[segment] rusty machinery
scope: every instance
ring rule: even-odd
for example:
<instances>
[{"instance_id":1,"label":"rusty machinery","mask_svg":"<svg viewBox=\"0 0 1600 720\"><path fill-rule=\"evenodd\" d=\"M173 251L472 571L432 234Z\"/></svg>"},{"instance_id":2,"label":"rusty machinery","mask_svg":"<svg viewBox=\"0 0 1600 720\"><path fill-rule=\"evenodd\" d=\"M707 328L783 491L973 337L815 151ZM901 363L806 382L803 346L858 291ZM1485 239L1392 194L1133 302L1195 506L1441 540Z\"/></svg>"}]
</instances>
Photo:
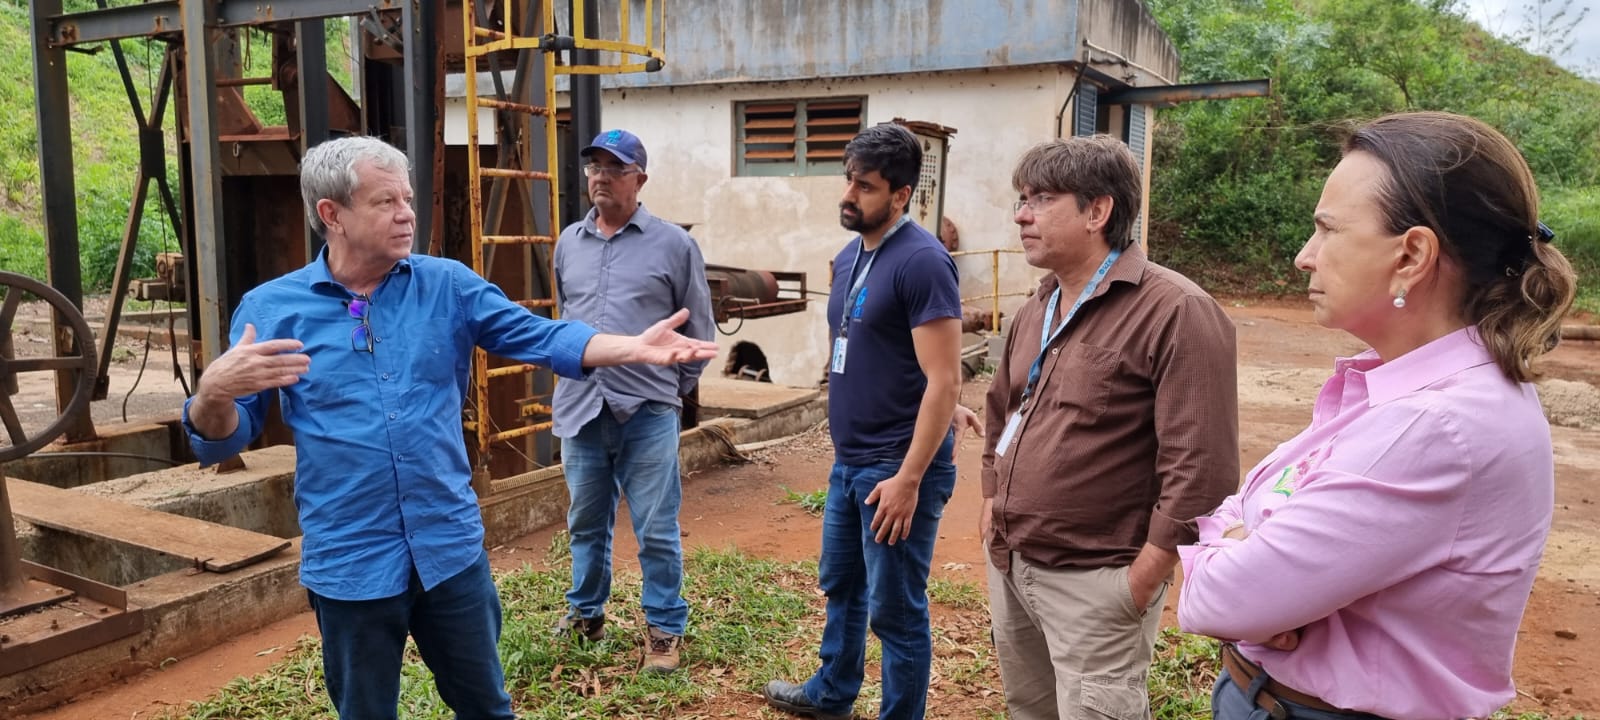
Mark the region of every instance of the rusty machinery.
<instances>
[{"instance_id":1,"label":"rusty machinery","mask_svg":"<svg viewBox=\"0 0 1600 720\"><path fill-rule=\"evenodd\" d=\"M7 338L20 293L32 293L56 307L53 359L8 364L7 390L16 370L55 369L58 419L47 432L26 438L8 419L12 454L30 450L60 433L69 443L95 440L87 402L107 396L107 365L126 296L186 300L190 368L195 378L224 349L231 310L251 287L303 265L320 250L320 239L305 226L298 189L298 162L305 149L337 134L377 135L404 149L412 161L411 180L419 202L415 252L462 259L535 313L556 315L549 253L561 219L581 212L577 144L599 132L599 74L658 70L664 61L665 0L627 0L601 18L596 0L276 0L268 5L230 0L98 0L99 9L65 13L62 0L35 0L28 5L34 32L33 63L49 288L27 278L8 278L7 313L0 328ZM138 128L139 166L99 346L79 313L82 297L67 55L93 46L111 48ZM554 460L547 427L550 374L480 355L463 420L464 437L474 464L474 487L482 497L493 492L490 480L515 476ZM803 310L805 278L797 273L763 273L718 267L709 271L720 322ZM158 256L156 280L133 280L135 248L147 200L163 206L182 251ZM328 73L325 19L352 18L360 42L350 93ZM136 89L121 43L129 38L164 47L147 105ZM458 71L466 79L468 143L445 146L445 79ZM244 100L244 87L267 86L282 96L286 124L274 127L259 120ZM262 77L244 77L241 32L268 34L272 49L271 70ZM168 108L175 114L178 187L167 178ZM557 113L554 87L561 74L570 85L570 110ZM259 444L291 442L287 428L273 419ZM477 128L479 107L491 115L493 137ZM482 77L493 86L478 92Z\"/></svg>"},{"instance_id":2,"label":"rusty machinery","mask_svg":"<svg viewBox=\"0 0 1600 720\"><path fill-rule=\"evenodd\" d=\"M60 292L32 278L0 271L0 419L8 445L0 445L0 675L11 674L142 630L144 616L139 608L131 607L123 590L22 559L3 464L31 453L65 433L77 415L87 414L97 366L92 335L82 315ZM70 400L54 422L30 433L11 399L19 390L18 375L41 372L56 372L70 386ZM21 303L27 295L47 303L56 318L55 346L67 348L45 357L18 358L12 329Z\"/></svg>"}]
</instances>

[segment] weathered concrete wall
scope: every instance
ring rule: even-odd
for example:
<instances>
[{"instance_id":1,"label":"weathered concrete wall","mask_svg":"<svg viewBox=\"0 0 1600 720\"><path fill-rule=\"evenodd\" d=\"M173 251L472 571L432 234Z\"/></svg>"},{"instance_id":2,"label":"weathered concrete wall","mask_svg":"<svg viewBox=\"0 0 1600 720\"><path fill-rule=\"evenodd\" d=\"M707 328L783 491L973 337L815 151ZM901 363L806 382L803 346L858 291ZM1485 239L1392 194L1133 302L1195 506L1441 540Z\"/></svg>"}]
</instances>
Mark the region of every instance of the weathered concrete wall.
<instances>
[{"instance_id":1,"label":"weathered concrete wall","mask_svg":"<svg viewBox=\"0 0 1600 720\"><path fill-rule=\"evenodd\" d=\"M1093 67L1131 85L1142 87L1177 83L1179 73L1179 58L1173 45L1140 0L1082 0L1078 20L1078 48L1090 51L1089 56ZM1145 70L1129 65L1119 65L1107 55L1092 49L1090 45L1116 54Z\"/></svg>"},{"instance_id":2,"label":"weathered concrete wall","mask_svg":"<svg viewBox=\"0 0 1600 720\"><path fill-rule=\"evenodd\" d=\"M1057 63L1075 59L1079 51L1073 39L1079 4L1074 0L871 0L670 0L665 38L666 67L660 72L601 76L606 87L626 87L847 77ZM602 5L601 31L606 38L618 38L617 14L610 3ZM634 42L644 42L642 4L633 0L630 34Z\"/></svg>"},{"instance_id":3,"label":"weathered concrete wall","mask_svg":"<svg viewBox=\"0 0 1600 720\"><path fill-rule=\"evenodd\" d=\"M1056 119L1075 77L1070 69L1052 66L972 72L907 75L898 77L606 91L603 112L606 127L626 127L639 135L650 149L650 177L640 196L653 213L674 221L694 223L693 231L708 262L761 269L804 271L813 290L827 291L829 263L852 235L838 225L837 203L844 185L841 177L735 177L734 112L737 101L865 95L868 125L902 117L939 123L959 130L951 141L946 174L945 214L959 226L963 251L1018 247L1011 206L1017 196L1009 181L1014 162L1028 146L1054 136ZM823 297L816 296L807 313L747 322L735 337L719 336L724 352L737 340L754 341L765 350L775 383L800 387L817 385L827 358ZM989 256L958 257L964 296L991 292ZM1004 293L1033 288L1040 274L1014 253L1001 256L1001 283ZM1004 299L1001 310L1010 312L1021 299ZM720 372L723 358L712 361L707 372Z\"/></svg>"},{"instance_id":4,"label":"weathered concrete wall","mask_svg":"<svg viewBox=\"0 0 1600 720\"><path fill-rule=\"evenodd\" d=\"M134 458L99 455L79 456L54 456L64 452L105 452L130 454L168 460L190 458L186 445L179 447L180 433L175 429L178 419L174 418L138 423L101 425L96 427L97 439L71 444L53 444L28 457L6 462L6 476L29 480L62 488L72 488L110 478L121 477L162 468L162 463Z\"/></svg>"}]
</instances>

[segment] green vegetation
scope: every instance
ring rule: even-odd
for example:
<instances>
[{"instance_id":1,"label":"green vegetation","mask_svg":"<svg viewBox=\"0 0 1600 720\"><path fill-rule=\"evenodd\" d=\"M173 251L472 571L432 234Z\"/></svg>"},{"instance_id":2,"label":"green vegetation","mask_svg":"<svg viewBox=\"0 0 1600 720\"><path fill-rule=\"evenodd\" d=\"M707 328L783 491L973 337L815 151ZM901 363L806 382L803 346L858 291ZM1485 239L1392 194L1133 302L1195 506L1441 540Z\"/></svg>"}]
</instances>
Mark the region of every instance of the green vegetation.
<instances>
[{"instance_id":1,"label":"green vegetation","mask_svg":"<svg viewBox=\"0 0 1600 720\"><path fill-rule=\"evenodd\" d=\"M797 678L815 663L824 600L815 593L815 563L783 563L750 557L735 550L690 550L686 557L685 595L694 610L684 650L684 671L666 677L637 674L644 623L637 615L640 584L636 574L618 574L613 589L614 613L628 607L634 616L612 616L608 639L595 643L554 637L549 630L565 608L567 543L560 533L551 543L545 562L551 569L524 568L496 576L506 615L501 654L515 705L525 720L569 718L780 717L756 707L759 688L769 677ZM976 584L936 579L929 587L934 611L934 696L965 699L960 717L1004 718L1003 697L981 589ZM323 686L318 640L307 637L266 673L233 681L210 698L164 716L170 720L317 720L334 717ZM1220 667L1218 642L1168 628L1158 637L1149 680L1152 713L1157 720L1204 720L1210 717L1208 698ZM408 647L400 698L407 718L451 718L413 646ZM872 716L882 690L871 667L856 708L858 716ZM1548 720L1547 715L1498 713L1494 720ZM868 666L881 662L881 647L869 635Z\"/></svg>"},{"instance_id":2,"label":"green vegetation","mask_svg":"<svg viewBox=\"0 0 1600 720\"><path fill-rule=\"evenodd\" d=\"M1311 230L1310 216L1326 176L1336 162L1343 131L1353 122L1408 109L1438 109L1474 115L1501 129L1520 147L1540 182L1546 221L1559 233L1558 245L1580 268L1585 309L1600 310L1600 235L1594 202L1600 180L1600 86L1495 37L1465 19L1465 8L1453 0L1153 0L1147 3L1176 46L1184 68L1182 83L1270 77L1274 85L1271 97L1190 103L1162 111L1155 141L1150 244L1157 258L1221 292L1299 293L1305 285L1292 260ZM1523 46L1551 52L1568 40L1574 15L1557 16L1560 0L1525 0L1543 9L1543 25L1514 32Z\"/></svg>"},{"instance_id":3,"label":"green vegetation","mask_svg":"<svg viewBox=\"0 0 1600 720\"><path fill-rule=\"evenodd\" d=\"M84 290L102 291L110 286L132 202L139 159L138 126L109 44L89 48L90 53L67 53L78 227ZM0 126L0 269L45 279L47 271L39 190L40 174L28 13L26 3L4 2L0 8L0 62L23 71L0 75L0 105L14 121ZM152 276L155 253L178 250L179 240L153 186L143 213L135 255L134 276ZM166 45L158 41L132 40L122 42L134 88L144 113L150 113ZM248 40L241 54L244 76L268 76L271 65L271 37L258 31L245 34ZM246 102L264 125L284 124L282 96L266 85L245 88ZM348 24L341 22L327 23L329 68L338 83L350 87L347 63ZM175 97L169 97L163 128L167 149L166 174L175 193L178 189L174 123L177 110ZM68 12L95 8L93 0L67 0ZM67 158L47 158L46 162L65 163Z\"/></svg>"},{"instance_id":4,"label":"green vegetation","mask_svg":"<svg viewBox=\"0 0 1600 720\"><path fill-rule=\"evenodd\" d=\"M801 493L782 487L785 495L778 504L796 504L809 514L813 516L820 516L825 508L828 490L824 488L808 493Z\"/></svg>"}]
</instances>

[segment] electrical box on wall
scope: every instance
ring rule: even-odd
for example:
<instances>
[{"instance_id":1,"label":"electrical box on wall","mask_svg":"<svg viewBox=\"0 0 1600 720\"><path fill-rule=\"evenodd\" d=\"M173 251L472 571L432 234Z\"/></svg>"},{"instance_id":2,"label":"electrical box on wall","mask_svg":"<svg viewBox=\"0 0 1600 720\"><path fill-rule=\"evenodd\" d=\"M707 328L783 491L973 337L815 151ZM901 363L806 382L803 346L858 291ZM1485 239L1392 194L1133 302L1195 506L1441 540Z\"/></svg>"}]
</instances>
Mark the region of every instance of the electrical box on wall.
<instances>
[{"instance_id":1,"label":"electrical box on wall","mask_svg":"<svg viewBox=\"0 0 1600 720\"><path fill-rule=\"evenodd\" d=\"M895 118L893 122L907 128L921 141L923 153L922 167L917 185L910 202L909 214L915 222L937 235L940 231L944 210L944 195L945 175L950 138L956 133L956 129L934 123L922 121L909 121L903 118Z\"/></svg>"}]
</instances>

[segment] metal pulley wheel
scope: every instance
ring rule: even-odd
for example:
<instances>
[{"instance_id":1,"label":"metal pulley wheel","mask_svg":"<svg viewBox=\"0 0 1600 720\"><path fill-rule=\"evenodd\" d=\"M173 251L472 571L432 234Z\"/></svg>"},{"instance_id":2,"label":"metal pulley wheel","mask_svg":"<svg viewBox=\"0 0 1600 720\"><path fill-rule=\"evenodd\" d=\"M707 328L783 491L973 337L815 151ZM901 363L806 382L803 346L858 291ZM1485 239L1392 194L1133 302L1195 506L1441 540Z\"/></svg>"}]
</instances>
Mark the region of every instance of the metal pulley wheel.
<instances>
[{"instance_id":1,"label":"metal pulley wheel","mask_svg":"<svg viewBox=\"0 0 1600 720\"><path fill-rule=\"evenodd\" d=\"M38 450L64 433L81 413L88 411L98 369L92 334L81 312L61 293L39 280L20 274L0 272L0 373L0 462L16 459ZM62 414L47 427L29 436L11 399L19 391L18 374L34 372L58 372L76 371L76 378L71 399ZM66 323L61 332L71 332L71 346L76 348L76 355L16 359L13 328L18 308L29 295L47 303ZM62 343L51 343L51 353Z\"/></svg>"}]
</instances>

